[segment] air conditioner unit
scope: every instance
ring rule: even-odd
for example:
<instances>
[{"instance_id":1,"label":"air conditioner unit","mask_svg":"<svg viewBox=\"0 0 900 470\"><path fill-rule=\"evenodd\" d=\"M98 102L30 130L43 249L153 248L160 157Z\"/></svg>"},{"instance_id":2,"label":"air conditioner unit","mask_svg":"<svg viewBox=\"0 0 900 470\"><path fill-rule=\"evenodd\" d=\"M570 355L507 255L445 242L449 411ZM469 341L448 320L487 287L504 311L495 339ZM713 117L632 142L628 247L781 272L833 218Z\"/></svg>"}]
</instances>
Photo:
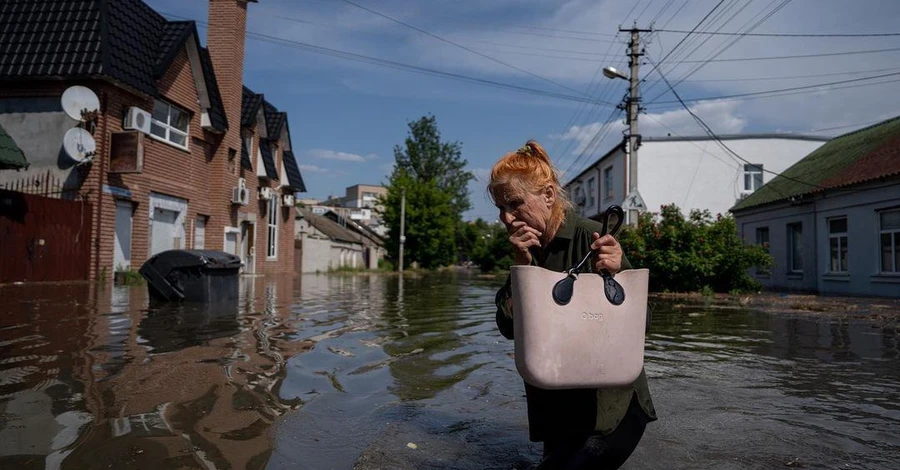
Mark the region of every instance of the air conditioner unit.
<instances>
[{"instance_id":1,"label":"air conditioner unit","mask_svg":"<svg viewBox=\"0 0 900 470\"><path fill-rule=\"evenodd\" d=\"M250 198L249 190L241 185L233 188L232 197L232 203L238 205L248 205Z\"/></svg>"},{"instance_id":2,"label":"air conditioner unit","mask_svg":"<svg viewBox=\"0 0 900 470\"><path fill-rule=\"evenodd\" d=\"M286 194L282 196L282 202L283 206L287 207L294 206L295 200L294 201L294 196L290 194Z\"/></svg>"},{"instance_id":3,"label":"air conditioner unit","mask_svg":"<svg viewBox=\"0 0 900 470\"><path fill-rule=\"evenodd\" d=\"M127 107L123 128L130 130L138 130L146 134L149 134L151 129L151 113L136 107Z\"/></svg>"},{"instance_id":4,"label":"air conditioner unit","mask_svg":"<svg viewBox=\"0 0 900 470\"><path fill-rule=\"evenodd\" d=\"M271 188L267 187L262 187L260 188L259 189L259 196L261 200L271 200L273 196L273 192Z\"/></svg>"}]
</instances>

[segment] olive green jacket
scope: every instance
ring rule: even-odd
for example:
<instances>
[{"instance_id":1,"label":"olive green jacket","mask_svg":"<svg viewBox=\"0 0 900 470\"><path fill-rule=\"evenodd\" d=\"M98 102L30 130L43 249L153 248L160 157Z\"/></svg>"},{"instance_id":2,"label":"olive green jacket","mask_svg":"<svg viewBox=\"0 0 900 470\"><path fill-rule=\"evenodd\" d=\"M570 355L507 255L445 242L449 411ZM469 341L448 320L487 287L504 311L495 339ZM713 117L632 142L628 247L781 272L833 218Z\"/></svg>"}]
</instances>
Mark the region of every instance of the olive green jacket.
<instances>
[{"instance_id":1,"label":"olive green jacket","mask_svg":"<svg viewBox=\"0 0 900 470\"><path fill-rule=\"evenodd\" d=\"M551 438L592 433L608 434L616 428L625 415L631 400L635 394L641 407L651 421L657 419L650 394L644 370L632 385L622 388L551 390L542 389L525 383L530 435L531 441L543 441ZM581 260L590 249L592 233L602 230L602 224L579 216L570 211L554 239L540 253L533 253L535 259L532 263L548 269L561 272L569 269ZM496 319L500 331L507 339L513 339L513 313L508 301L511 297L510 282L508 277L505 284L498 292L495 300L498 308ZM630 263L623 256L622 269L631 269ZM583 271L590 272L590 263L586 263Z\"/></svg>"}]
</instances>

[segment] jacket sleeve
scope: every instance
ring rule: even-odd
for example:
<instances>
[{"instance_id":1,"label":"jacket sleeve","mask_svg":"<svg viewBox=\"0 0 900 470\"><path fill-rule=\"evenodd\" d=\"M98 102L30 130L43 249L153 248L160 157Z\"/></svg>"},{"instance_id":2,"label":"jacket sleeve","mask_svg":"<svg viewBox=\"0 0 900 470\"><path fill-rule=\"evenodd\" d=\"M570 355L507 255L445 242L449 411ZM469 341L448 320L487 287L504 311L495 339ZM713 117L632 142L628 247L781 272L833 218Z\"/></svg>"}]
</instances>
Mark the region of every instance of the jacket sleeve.
<instances>
[{"instance_id":1,"label":"jacket sleeve","mask_svg":"<svg viewBox=\"0 0 900 470\"><path fill-rule=\"evenodd\" d=\"M495 297L495 303L497 308L496 317L496 322L499 330L504 337L511 340L514 339L513 313L509 301L512 297L511 290L511 278L508 276L503 286L498 291Z\"/></svg>"}]
</instances>

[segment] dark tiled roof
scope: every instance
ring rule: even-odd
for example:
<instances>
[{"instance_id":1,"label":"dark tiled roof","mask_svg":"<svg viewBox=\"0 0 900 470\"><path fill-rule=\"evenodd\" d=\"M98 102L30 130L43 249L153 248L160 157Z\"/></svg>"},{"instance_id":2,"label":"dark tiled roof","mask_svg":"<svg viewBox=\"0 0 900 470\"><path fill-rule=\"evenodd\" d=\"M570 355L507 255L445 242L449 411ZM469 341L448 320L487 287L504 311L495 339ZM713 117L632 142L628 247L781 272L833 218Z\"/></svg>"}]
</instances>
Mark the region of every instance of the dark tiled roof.
<instances>
[{"instance_id":1,"label":"dark tiled roof","mask_svg":"<svg viewBox=\"0 0 900 470\"><path fill-rule=\"evenodd\" d=\"M324 216L315 214L309 209L305 208L297 208L298 211L304 219L308 221L311 225L333 240L345 241L355 243L362 243L361 237L357 234L334 221Z\"/></svg>"},{"instance_id":2,"label":"dark tiled roof","mask_svg":"<svg viewBox=\"0 0 900 470\"><path fill-rule=\"evenodd\" d=\"M733 207L731 211L737 211L810 194L866 182L881 178L900 175L900 117L896 117L877 124L834 138L802 159Z\"/></svg>"},{"instance_id":3,"label":"dark tiled roof","mask_svg":"<svg viewBox=\"0 0 900 470\"><path fill-rule=\"evenodd\" d=\"M207 91L210 102L210 107L208 111L211 126L222 133L228 129L228 124L223 103L216 78L211 58L207 48L199 48L198 44L198 49L204 74Z\"/></svg>"},{"instance_id":4,"label":"dark tiled roof","mask_svg":"<svg viewBox=\"0 0 900 470\"><path fill-rule=\"evenodd\" d=\"M24 77L79 76L86 77L103 73L104 60L101 49L102 4L96 0L48 1L24 0L4 0L0 5L0 79Z\"/></svg>"},{"instance_id":5,"label":"dark tiled roof","mask_svg":"<svg viewBox=\"0 0 900 470\"><path fill-rule=\"evenodd\" d=\"M194 30L194 25L192 21L171 21L163 24L157 46L157 51L158 55L156 59L154 77L159 78L163 76L168 66L175 57L189 36Z\"/></svg>"},{"instance_id":6,"label":"dark tiled roof","mask_svg":"<svg viewBox=\"0 0 900 470\"><path fill-rule=\"evenodd\" d=\"M286 150L284 153L283 160L290 189L291 189L295 192L306 192L306 188L295 157L292 151Z\"/></svg>"},{"instance_id":7,"label":"dark tiled roof","mask_svg":"<svg viewBox=\"0 0 900 470\"><path fill-rule=\"evenodd\" d=\"M107 78L151 96L158 96L156 81L164 72L192 33L199 51L200 46L195 24L191 22L170 22L140 0L1 0L0 5L0 80L26 80L48 78ZM221 99L210 91L211 119L213 126L220 131L227 128ZM216 89L213 68L204 66L207 87ZM221 112L221 118L211 116Z\"/></svg>"},{"instance_id":8,"label":"dark tiled roof","mask_svg":"<svg viewBox=\"0 0 900 470\"><path fill-rule=\"evenodd\" d=\"M263 100L263 95L254 93L254 92L245 86L243 86L242 95L241 125L244 127L251 127L255 124L255 120L260 106Z\"/></svg>"},{"instance_id":9,"label":"dark tiled roof","mask_svg":"<svg viewBox=\"0 0 900 470\"><path fill-rule=\"evenodd\" d=\"M271 150L271 141L260 139L259 149L264 165L266 176L270 179L275 180L279 179L278 173Z\"/></svg>"},{"instance_id":10,"label":"dark tiled roof","mask_svg":"<svg viewBox=\"0 0 900 470\"><path fill-rule=\"evenodd\" d=\"M269 138L274 140L279 138L287 117L286 113L281 112L267 101L263 101L266 122L267 124L267 133Z\"/></svg>"},{"instance_id":11,"label":"dark tiled roof","mask_svg":"<svg viewBox=\"0 0 900 470\"><path fill-rule=\"evenodd\" d=\"M0 124L0 170L27 168L29 165L22 151L17 145L13 138L4 129Z\"/></svg>"},{"instance_id":12,"label":"dark tiled roof","mask_svg":"<svg viewBox=\"0 0 900 470\"><path fill-rule=\"evenodd\" d=\"M249 150L246 145L246 140L241 138L241 167L248 170L253 170L251 159L249 154Z\"/></svg>"}]
</instances>

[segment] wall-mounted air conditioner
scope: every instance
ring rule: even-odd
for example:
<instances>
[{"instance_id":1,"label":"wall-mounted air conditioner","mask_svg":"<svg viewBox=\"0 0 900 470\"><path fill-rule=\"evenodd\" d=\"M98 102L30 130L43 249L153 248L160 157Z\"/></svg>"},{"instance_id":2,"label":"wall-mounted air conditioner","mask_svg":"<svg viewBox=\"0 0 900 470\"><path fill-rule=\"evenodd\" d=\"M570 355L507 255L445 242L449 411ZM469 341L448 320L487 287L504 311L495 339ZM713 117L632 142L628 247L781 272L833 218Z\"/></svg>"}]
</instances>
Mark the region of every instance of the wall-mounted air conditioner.
<instances>
[{"instance_id":1,"label":"wall-mounted air conditioner","mask_svg":"<svg viewBox=\"0 0 900 470\"><path fill-rule=\"evenodd\" d=\"M284 207L290 207L294 206L295 203L294 196L290 194L286 194L282 196L282 203Z\"/></svg>"},{"instance_id":2,"label":"wall-mounted air conditioner","mask_svg":"<svg viewBox=\"0 0 900 470\"><path fill-rule=\"evenodd\" d=\"M151 128L151 113L137 107L128 107L126 111L123 127L128 130L137 130L149 135Z\"/></svg>"},{"instance_id":3,"label":"wall-mounted air conditioner","mask_svg":"<svg viewBox=\"0 0 900 470\"><path fill-rule=\"evenodd\" d=\"M260 187L259 190L259 196L261 200L271 200L274 194L271 188L267 187Z\"/></svg>"},{"instance_id":4,"label":"wall-mounted air conditioner","mask_svg":"<svg viewBox=\"0 0 900 470\"><path fill-rule=\"evenodd\" d=\"M239 178L238 186L233 188L232 197L232 203L239 205L248 205L250 198L249 191L246 187L246 182L244 178Z\"/></svg>"}]
</instances>

